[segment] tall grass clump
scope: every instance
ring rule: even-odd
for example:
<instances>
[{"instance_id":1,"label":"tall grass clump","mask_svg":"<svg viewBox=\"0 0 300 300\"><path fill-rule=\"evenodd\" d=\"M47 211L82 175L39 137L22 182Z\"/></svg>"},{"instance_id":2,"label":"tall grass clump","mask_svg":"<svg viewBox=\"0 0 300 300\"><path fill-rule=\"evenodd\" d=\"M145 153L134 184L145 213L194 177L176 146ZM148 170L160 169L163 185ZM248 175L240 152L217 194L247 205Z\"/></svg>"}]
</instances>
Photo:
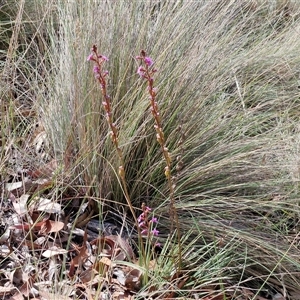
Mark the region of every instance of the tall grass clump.
<instances>
[{"instance_id":1,"label":"tall grass clump","mask_svg":"<svg viewBox=\"0 0 300 300\"><path fill-rule=\"evenodd\" d=\"M1 174L3 183L9 180L14 180L18 181L30 167L38 166L43 162L35 146L35 137L41 129L39 119L38 99L44 92L45 71L50 66L46 64L47 52L48 51L46 30L49 11L43 7L40 3L32 1L3 1L0 6L0 36L1 40L0 45L0 60L1 70L0 79L1 143Z\"/></svg>"},{"instance_id":2,"label":"tall grass clump","mask_svg":"<svg viewBox=\"0 0 300 300\"><path fill-rule=\"evenodd\" d=\"M28 89L34 96L34 108L39 124L46 130L49 147L48 154L57 160L61 171L57 176L52 195L54 200L64 200L66 190L90 205L90 217L100 214L100 218L113 216L130 228L136 225L131 215L138 214L143 202L155 209L155 215L159 217L161 242L168 245L157 278L166 278L163 266L169 267L181 243L184 268L189 270L184 288L179 292L183 297L212 283L222 291L238 290L242 286L250 286L258 293L281 293L288 297L299 291L299 264L297 238L299 212L297 155L299 95L299 5L291 1L203 1L66 1L54 0L44 4L45 17L35 23L29 7L24 6L22 30L32 24L34 39L24 42L24 59L16 65L27 74ZM155 68L159 73L155 80L158 95L159 112L170 162L169 166L174 189L171 193L164 171L167 159L157 139L149 103L149 92L136 72L139 65L135 57L142 49L146 49L148 55L155 59ZM99 88L91 73L91 67L86 59L92 44L97 44L100 52L110 59L104 64L108 71L106 79L114 119L113 123L118 133L118 146L122 151L122 164L126 177L126 192L117 171L120 166L120 156L110 137ZM179 243L171 239L173 218L170 218L169 205L173 201L178 218L177 226L183 234ZM32 63L29 53L38 53ZM31 0L35 8L39 11L38 1ZM207 269L213 269L211 276L207 278ZM128 209L128 197L133 209Z\"/></svg>"}]
</instances>

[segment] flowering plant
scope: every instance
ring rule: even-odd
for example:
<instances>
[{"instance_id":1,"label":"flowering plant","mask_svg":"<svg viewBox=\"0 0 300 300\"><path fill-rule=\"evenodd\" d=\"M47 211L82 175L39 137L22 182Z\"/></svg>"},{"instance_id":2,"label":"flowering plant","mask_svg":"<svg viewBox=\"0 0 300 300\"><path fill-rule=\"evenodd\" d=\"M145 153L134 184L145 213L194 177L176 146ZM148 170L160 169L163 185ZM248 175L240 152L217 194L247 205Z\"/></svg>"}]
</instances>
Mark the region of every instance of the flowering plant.
<instances>
[{"instance_id":1,"label":"flowering plant","mask_svg":"<svg viewBox=\"0 0 300 300\"><path fill-rule=\"evenodd\" d=\"M138 67L137 74L143 79L147 82L147 90L149 95L150 103L150 108L152 115L154 119L154 126L156 133L156 138L161 148L166 165L164 170L165 175L168 182L169 190L169 200L170 198L169 210L171 222L170 228L170 232L173 232L175 223L177 237L179 249L179 265L181 265L181 237L178 218L177 211L175 205L175 199L174 192L176 184L174 178L171 173L171 156L167 147L159 109L159 106L157 100L157 89L154 85L154 74L158 71L154 66L154 62L147 54L145 50L141 50L140 55L135 57L139 62L140 66ZM151 222L148 223L148 219L147 218L149 210L148 206L143 208L142 218L146 218L146 223L143 219L140 226L143 226L142 232L147 233L149 232L149 225ZM150 232L154 235L159 233L155 229Z\"/></svg>"},{"instance_id":2,"label":"flowering plant","mask_svg":"<svg viewBox=\"0 0 300 300\"><path fill-rule=\"evenodd\" d=\"M141 234L144 235L148 235L150 234L154 236L158 236L159 232L156 228L153 228L153 224L157 224L158 223L158 219L156 217L152 217L149 221L149 213L151 212L151 208L145 205L145 203L143 203L142 206L142 213L139 215L138 220L138 225L141 230Z\"/></svg>"}]
</instances>

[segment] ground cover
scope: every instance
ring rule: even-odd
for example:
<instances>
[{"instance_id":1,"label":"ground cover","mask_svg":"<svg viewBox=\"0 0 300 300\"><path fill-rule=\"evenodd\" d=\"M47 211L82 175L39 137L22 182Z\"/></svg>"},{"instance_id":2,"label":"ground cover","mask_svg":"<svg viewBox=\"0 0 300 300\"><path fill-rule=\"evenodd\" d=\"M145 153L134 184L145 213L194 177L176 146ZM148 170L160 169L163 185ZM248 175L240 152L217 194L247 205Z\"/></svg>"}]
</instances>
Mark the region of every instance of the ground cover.
<instances>
[{"instance_id":1,"label":"ground cover","mask_svg":"<svg viewBox=\"0 0 300 300\"><path fill-rule=\"evenodd\" d=\"M11 0L0 3L1 123L1 154L0 294L5 299L239 299L297 299L299 293L299 102L299 5L294 1L128 1L65 1ZM99 56L95 57L93 44L97 46Z\"/></svg>"}]
</instances>

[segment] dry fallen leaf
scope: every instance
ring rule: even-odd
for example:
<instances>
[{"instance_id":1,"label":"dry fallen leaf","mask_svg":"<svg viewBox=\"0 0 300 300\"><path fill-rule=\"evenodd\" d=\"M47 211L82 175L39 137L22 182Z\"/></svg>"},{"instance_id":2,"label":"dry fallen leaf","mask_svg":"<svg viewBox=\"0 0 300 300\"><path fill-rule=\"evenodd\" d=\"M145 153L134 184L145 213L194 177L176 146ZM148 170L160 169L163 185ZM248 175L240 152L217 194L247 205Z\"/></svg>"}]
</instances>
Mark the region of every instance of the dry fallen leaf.
<instances>
[{"instance_id":1,"label":"dry fallen leaf","mask_svg":"<svg viewBox=\"0 0 300 300\"><path fill-rule=\"evenodd\" d=\"M113 271L113 275L116 276L119 283L124 286L125 284L126 277L124 273L124 271L119 268L118 268Z\"/></svg>"},{"instance_id":2,"label":"dry fallen leaf","mask_svg":"<svg viewBox=\"0 0 300 300\"><path fill-rule=\"evenodd\" d=\"M22 181L11 183L6 183L5 189L9 192L9 197L12 201L13 200L13 196L18 196L24 194L30 191L32 192L37 189L37 184L33 183L32 180L26 177Z\"/></svg>"},{"instance_id":3,"label":"dry fallen leaf","mask_svg":"<svg viewBox=\"0 0 300 300\"><path fill-rule=\"evenodd\" d=\"M44 221L33 223L35 224L25 223L25 222L22 224L16 224L9 227L9 229L20 229L25 231L29 231L31 230L40 232L38 233L41 234L47 234L53 232L59 232L64 227L64 223L59 221L47 220L42 220Z\"/></svg>"},{"instance_id":4,"label":"dry fallen leaf","mask_svg":"<svg viewBox=\"0 0 300 300\"><path fill-rule=\"evenodd\" d=\"M12 191L22 187L23 186L23 182L21 181L17 182L9 183L6 183L6 187L5 185L7 191L11 192Z\"/></svg>"},{"instance_id":5,"label":"dry fallen leaf","mask_svg":"<svg viewBox=\"0 0 300 300\"><path fill-rule=\"evenodd\" d=\"M108 258L106 257L102 257L101 259L94 264L93 269L97 271L97 273L99 273L103 278L106 274L106 273L112 265L112 261Z\"/></svg>"},{"instance_id":6,"label":"dry fallen leaf","mask_svg":"<svg viewBox=\"0 0 300 300\"><path fill-rule=\"evenodd\" d=\"M89 270L86 270L82 272L81 273L79 277L82 283L87 283L94 279L95 277L98 273L96 270L92 269L87 269Z\"/></svg>"},{"instance_id":7,"label":"dry fallen leaf","mask_svg":"<svg viewBox=\"0 0 300 300\"><path fill-rule=\"evenodd\" d=\"M99 250L98 252L106 255L112 259L113 260L119 260L123 261L127 259L131 261L134 257L134 252L132 248L127 241L123 238L119 236L115 235L109 235L111 236L100 237L91 242L91 244L97 246L101 245Z\"/></svg>"},{"instance_id":8,"label":"dry fallen leaf","mask_svg":"<svg viewBox=\"0 0 300 300\"><path fill-rule=\"evenodd\" d=\"M48 144L47 133L44 131L41 132L39 132L34 139L32 143L32 144L36 146L35 147L36 154L40 154L40 152L42 148L43 144Z\"/></svg>"},{"instance_id":9,"label":"dry fallen leaf","mask_svg":"<svg viewBox=\"0 0 300 300\"><path fill-rule=\"evenodd\" d=\"M27 206L27 202L30 196L29 194L23 194L20 198L16 198L15 201L12 201L14 208L17 214L23 216L21 215L25 215L28 211Z\"/></svg>"},{"instance_id":10,"label":"dry fallen leaf","mask_svg":"<svg viewBox=\"0 0 300 300\"><path fill-rule=\"evenodd\" d=\"M11 285L9 286L0 286L0 296L5 296L3 295L8 294L14 291L15 289L15 287Z\"/></svg>"},{"instance_id":11,"label":"dry fallen leaf","mask_svg":"<svg viewBox=\"0 0 300 300\"><path fill-rule=\"evenodd\" d=\"M50 220L46 220L42 222L41 228L39 232L41 234L45 234L53 232L58 232L63 229L65 224L63 222Z\"/></svg>"},{"instance_id":12,"label":"dry fallen leaf","mask_svg":"<svg viewBox=\"0 0 300 300\"><path fill-rule=\"evenodd\" d=\"M128 289L126 290L137 292L135 291L139 291L141 286L141 272L139 275L134 272L127 275L125 281L125 287ZM137 269L136 271L138 271Z\"/></svg>"},{"instance_id":13,"label":"dry fallen leaf","mask_svg":"<svg viewBox=\"0 0 300 300\"><path fill-rule=\"evenodd\" d=\"M19 292L15 293L10 299L11 300L24 300L24 296Z\"/></svg>"},{"instance_id":14,"label":"dry fallen leaf","mask_svg":"<svg viewBox=\"0 0 300 300\"><path fill-rule=\"evenodd\" d=\"M62 209L60 204L46 198L39 198L35 197L34 199L33 197L32 205L29 206L29 210L34 210L43 212L51 214L51 213L56 214L60 214L62 213Z\"/></svg>"},{"instance_id":15,"label":"dry fallen leaf","mask_svg":"<svg viewBox=\"0 0 300 300\"><path fill-rule=\"evenodd\" d=\"M75 274L76 271L75 268L81 266L84 262L91 254L87 245L86 238L87 238L86 235L85 235L83 244L79 251L78 255L77 255L71 260L70 264L69 273L68 275L72 278Z\"/></svg>"},{"instance_id":16,"label":"dry fallen leaf","mask_svg":"<svg viewBox=\"0 0 300 300\"><path fill-rule=\"evenodd\" d=\"M32 278L28 278L19 289L22 294L27 298L28 298L31 292L32 295L33 282Z\"/></svg>"},{"instance_id":17,"label":"dry fallen leaf","mask_svg":"<svg viewBox=\"0 0 300 300\"><path fill-rule=\"evenodd\" d=\"M50 248L43 252L42 255L43 256L47 258L49 258L53 256L61 254L65 254L69 252L68 251L64 249L56 247L57 246L54 246Z\"/></svg>"},{"instance_id":18,"label":"dry fallen leaf","mask_svg":"<svg viewBox=\"0 0 300 300\"><path fill-rule=\"evenodd\" d=\"M105 265L109 267L113 266L112 265L112 261L108 258L106 257L102 257L99 262L100 262Z\"/></svg>"},{"instance_id":19,"label":"dry fallen leaf","mask_svg":"<svg viewBox=\"0 0 300 300\"><path fill-rule=\"evenodd\" d=\"M29 171L28 173L33 179L44 178L52 178L54 172L58 167L57 161L54 159L45 165L39 168L32 171Z\"/></svg>"}]
</instances>

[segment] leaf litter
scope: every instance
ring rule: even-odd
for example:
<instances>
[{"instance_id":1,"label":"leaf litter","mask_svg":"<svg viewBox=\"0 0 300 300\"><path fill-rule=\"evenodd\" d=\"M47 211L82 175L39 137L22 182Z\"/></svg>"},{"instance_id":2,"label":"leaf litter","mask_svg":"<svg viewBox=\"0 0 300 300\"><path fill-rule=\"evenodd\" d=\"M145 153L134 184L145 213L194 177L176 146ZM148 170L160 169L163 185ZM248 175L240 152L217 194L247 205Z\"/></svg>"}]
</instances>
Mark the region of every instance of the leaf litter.
<instances>
[{"instance_id":1,"label":"leaf litter","mask_svg":"<svg viewBox=\"0 0 300 300\"><path fill-rule=\"evenodd\" d=\"M140 281L141 271L134 272L134 268L129 268L117 263L117 261L132 261L136 260L133 248L125 238L118 235L107 235L99 233L97 237L89 232L86 228L76 228L65 215L61 205L45 197L38 197L36 192L45 182L50 183L52 179L49 172L47 173L37 170L31 173L35 176L19 182L9 183L6 186L7 201L3 201L1 214L2 224L0 235L0 295L2 299L59 299L97 299L131 299L136 292Z\"/></svg>"},{"instance_id":2,"label":"leaf litter","mask_svg":"<svg viewBox=\"0 0 300 300\"><path fill-rule=\"evenodd\" d=\"M53 299L125 299L133 299L138 295L147 298L152 294L151 298L170 299L178 298L177 290L183 289L189 278L188 272L180 274L175 273L168 278L169 285L155 297L157 287L152 284L141 292L143 276L148 276L138 265L138 260L131 242L128 237L120 236L111 224L107 224L106 230L95 233L94 229L97 225L97 220L84 216L88 203L84 207L81 217L73 220L66 214L63 205L47 197L47 192L40 196L41 192L46 190L53 185L53 179L58 163L52 160L43 168L32 170L29 177L25 177L20 181L6 184L5 191L8 200L2 201L0 236L0 296L5 300L34 299L38 300ZM200 291L204 296L199 298L198 291L192 294L194 299L216 300L223 299L235 299L235 292L220 292L219 287L215 286L210 289ZM148 263L148 271L155 274L155 269L159 267L155 258ZM254 293L249 291L239 294L238 299L252 299ZM73 211L78 211L74 201ZM267 300L259 296L259 300Z\"/></svg>"}]
</instances>

